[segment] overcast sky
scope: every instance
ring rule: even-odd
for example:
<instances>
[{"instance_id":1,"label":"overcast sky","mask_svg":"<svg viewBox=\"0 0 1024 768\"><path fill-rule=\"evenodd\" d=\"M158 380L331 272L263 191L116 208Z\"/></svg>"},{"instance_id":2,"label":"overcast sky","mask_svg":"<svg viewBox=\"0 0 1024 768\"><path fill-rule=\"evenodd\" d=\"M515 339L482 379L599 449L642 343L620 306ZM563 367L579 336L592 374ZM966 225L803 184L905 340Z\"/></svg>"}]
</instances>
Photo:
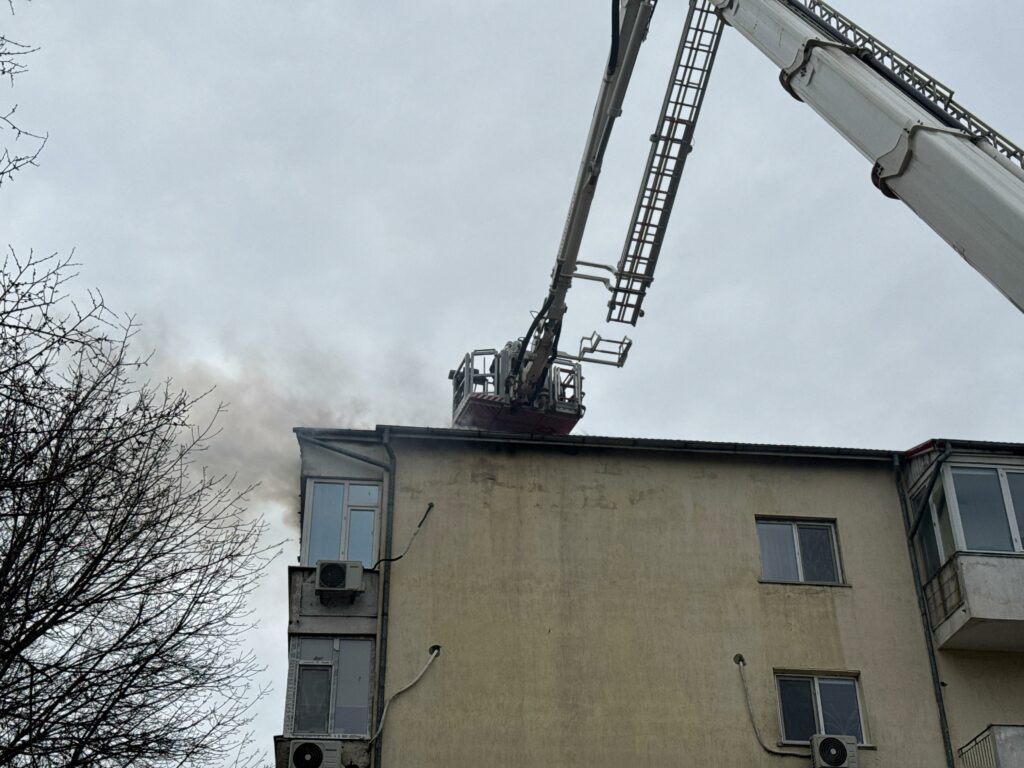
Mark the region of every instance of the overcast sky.
<instances>
[{"instance_id":1,"label":"overcast sky","mask_svg":"<svg viewBox=\"0 0 1024 768\"><path fill-rule=\"evenodd\" d=\"M606 1L454 2L51 2L36 0L4 20L8 37L41 46L4 100L18 103L22 126L51 136L40 164L0 189L0 235L19 252L77 252L80 289L99 287L113 308L136 315L145 328L140 346L157 350L152 371L231 403L214 464L263 484L251 506L266 513L278 538L296 535L297 452L291 426L449 425L449 371L469 349L499 346L524 333L543 300L608 47L609 15ZM588 368L582 433L905 449L932 436L1024 442L1024 316L900 203L885 198L870 184L870 166L812 112L782 91L774 67L736 33L727 29L644 318L637 328L603 325L606 296L598 283L579 283L570 294L563 348L596 329L606 336L631 335L635 344L625 369ZM1018 97L1024 17L1014 3L965 5L951 0L847 0L841 10L955 89L959 100L1013 139L1024 141L1024 102ZM661 0L608 154L581 258L614 264L618 259L685 12L685 0ZM261 736L280 732L286 659L284 569L298 551L292 540L260 595L264 625L256 640L276 687L258 722Z\"/></svg>"}]
</instances>

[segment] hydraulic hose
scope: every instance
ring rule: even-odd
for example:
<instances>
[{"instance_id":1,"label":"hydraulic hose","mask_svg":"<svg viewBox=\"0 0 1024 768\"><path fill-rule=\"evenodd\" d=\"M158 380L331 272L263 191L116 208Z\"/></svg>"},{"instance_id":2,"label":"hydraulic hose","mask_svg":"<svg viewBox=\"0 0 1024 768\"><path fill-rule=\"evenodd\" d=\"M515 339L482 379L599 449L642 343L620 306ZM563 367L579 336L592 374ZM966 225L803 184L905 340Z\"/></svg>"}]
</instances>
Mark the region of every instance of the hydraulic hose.
<instances>
[{"instance_id":1,"label":"hydraulic hose","mask_svg":"<svg viewBox=\"0 0 1024 768\"><path fill-rule=\"evenodd\" d=\"M611 0L612 8L612 27L611 44L609 60L607 68L607 76L612 76L616 71L618 63L620 27L619 8L619 0Z\"/></svg>"}]
</instances>

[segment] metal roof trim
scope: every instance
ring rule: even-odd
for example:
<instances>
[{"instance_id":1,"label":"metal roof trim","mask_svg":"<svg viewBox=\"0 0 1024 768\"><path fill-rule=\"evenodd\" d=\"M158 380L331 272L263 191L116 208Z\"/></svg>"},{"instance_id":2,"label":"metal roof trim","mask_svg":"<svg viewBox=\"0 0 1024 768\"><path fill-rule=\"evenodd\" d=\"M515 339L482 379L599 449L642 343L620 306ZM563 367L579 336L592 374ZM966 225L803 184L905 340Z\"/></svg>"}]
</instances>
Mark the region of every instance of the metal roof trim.
<instances>
[{"instance_id":1,"label":"metal roof trim","mask_svg":"<svg viewBox=\"0 0 1024 768\"><path fill-rule=\"evenodd\" d=\"M834 458L878 461L890 461L900 452L890 450L713 441L642 438L584 435L549 436L462 429L392 425L378 425L375 430L360 429L296 427L293 431L298 439L337 440L380 442L386 430L393 439L445 440L478 443L520 444L541 447L556 447L729 454L767 455L794 457Z\"/></svg>"}]
</instances>

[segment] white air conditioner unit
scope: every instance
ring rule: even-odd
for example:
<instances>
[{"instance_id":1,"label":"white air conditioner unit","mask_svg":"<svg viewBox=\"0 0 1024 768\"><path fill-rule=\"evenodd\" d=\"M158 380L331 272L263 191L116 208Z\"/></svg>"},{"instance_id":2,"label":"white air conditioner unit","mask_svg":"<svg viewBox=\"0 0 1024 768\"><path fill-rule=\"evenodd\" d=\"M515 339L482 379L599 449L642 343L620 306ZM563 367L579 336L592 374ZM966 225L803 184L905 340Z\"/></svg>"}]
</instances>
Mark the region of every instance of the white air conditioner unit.
<instances>
[{"instance_id":1,"label":"white air conditioner unit","mask_svg":"<svg viewBox=\"0 0 1024 768\"><path fill-rule=\"evenodd\" d=\"M353 599L356 594L364 590L363 581L363 564L359 561L345 561L323 560L316 563L316 594L323 598L327 597L348 596Z\"/></svg>"},{"instance_id":2,"label":"white air conditioner unit","mask_svg":"<svg viewBox=\"0 0 1024 768\"><path fill-rule=\"evenodd\" d=\"M289 768L343 768L341 758L341 743L337 741L313 740L295 738L291 740L289 754Z\"/></svg>"},{"instance_id":3,"label":"white air conditioner unit","mask_svg":"<svg viewBox=\"0 0 1024 768\"><path fill-rule=\"evenodd\" d=\"M811 744L813 768L858 768L858 741L856 736L816 734L811 737Z\"/></svg>"}]
</instances>

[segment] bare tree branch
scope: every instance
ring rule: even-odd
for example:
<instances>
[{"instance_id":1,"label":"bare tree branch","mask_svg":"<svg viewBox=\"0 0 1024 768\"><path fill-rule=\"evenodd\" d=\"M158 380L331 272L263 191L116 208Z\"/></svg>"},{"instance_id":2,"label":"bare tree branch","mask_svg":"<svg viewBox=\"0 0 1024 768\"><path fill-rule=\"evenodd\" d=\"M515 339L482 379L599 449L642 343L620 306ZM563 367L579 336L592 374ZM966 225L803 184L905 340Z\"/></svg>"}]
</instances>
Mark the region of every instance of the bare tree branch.
<instances>
[{"instance_id":1,"label":"bare tree branch","mask_svg":"<svg viewBox=\"0 0 1024 768\"><path fill-rule=\"evenodd\" d=\"M214 423L194 425L189 416L198 399L165 383L157 386L135 380L146 361L131 356L129 345L137 327L132 319L115 317L95 293L82 308L69 301L65 285L74 275L72 261L55 256L20 258L11 250L0 274L0 617L0 764L15 766L185 766L231 759L245 765L253 756L242 733L264 691L253 687L259 667L242 640L253 619L246 605L272 550L261 543L265 523L244 514L244 492L233 491L229 479L209 474L196 460L216 431Z\"/></svg>"},{"instance_id":2,"label":"bare tree branch","mask_svg":"<svg viewBox=\"0 0 1024 768\"><path fill-rule=\"evenodd\" d=\"M0 187L24 167L37 165L37 161L48 139L48 134L41 135L24 129L14 120L18 105L14 104L8 107L0 107L0 170ZM39 49L12 40L4 35L0 35L0 79L6 79L13 89L15 76L27 71L27 58ZM13 0L9 0L10 12L14 13Z\"/></svg>"}]
</instances>

